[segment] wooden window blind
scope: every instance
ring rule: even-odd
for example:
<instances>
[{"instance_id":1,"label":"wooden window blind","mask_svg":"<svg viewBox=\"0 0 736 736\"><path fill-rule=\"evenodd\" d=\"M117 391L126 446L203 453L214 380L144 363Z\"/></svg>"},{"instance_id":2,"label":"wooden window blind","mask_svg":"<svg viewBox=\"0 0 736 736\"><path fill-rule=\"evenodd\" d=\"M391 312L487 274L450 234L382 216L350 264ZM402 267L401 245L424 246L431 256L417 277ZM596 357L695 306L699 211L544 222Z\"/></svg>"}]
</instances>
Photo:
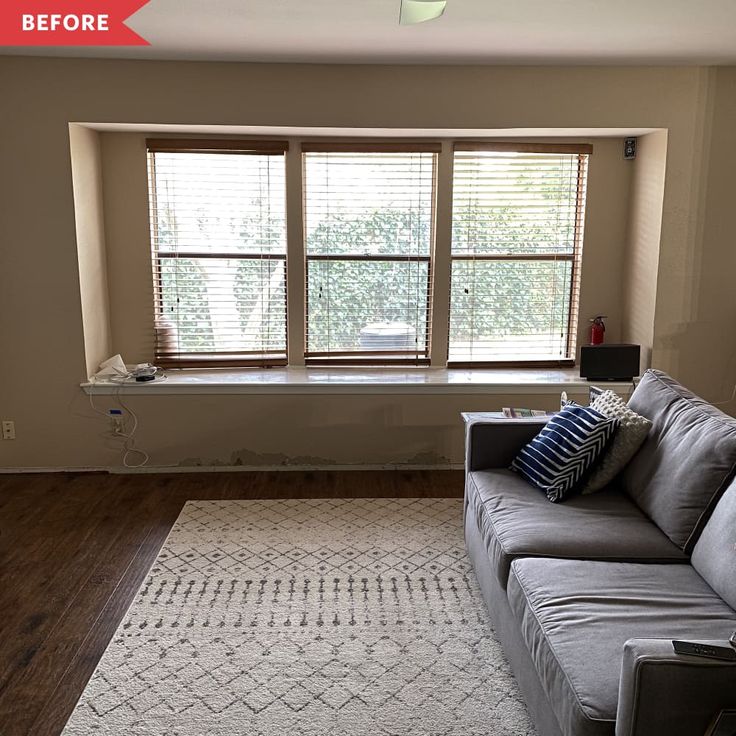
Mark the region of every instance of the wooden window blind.
<instances>
[{"instance_id":1,"label":"wooden window blind","mask_svg":"<svg viewBox=\"0 0 736 736\"><path fill-rule=\"evenodd\" d=\"M371 145L307 144L303 147L306 280L306 357L308 364L338 362L388 364L410 362L423 365L429 362L431 291L431 256L434 233L436 157L440 146L404 144L382 148L380 143Z\"/></svg>"},{"instance_id":2,"label":"wooden window blind","mask_svg":"<svg viewBox=\"0 0 736 736\"><path fill-rule=\"evenodd\" d=\"M155 358L157 365L175 367L285 365L287 354L286 327L286 276L285 143L187 140L174 139L163 141L148 141L149 192L155 315Z\"/></svg>"},{"instance_id":3,"label":"wooden window blind","mask_svg":"<svg viewBox=\"0 0 736 736\"><path fill-rule=\"evenodd\" d=\"M573 364L575 355L588 155L590 146L520 144L459 144L455 146L454 162L449 343L449 365L505 364Z\"/></svg>"}]
</instances>

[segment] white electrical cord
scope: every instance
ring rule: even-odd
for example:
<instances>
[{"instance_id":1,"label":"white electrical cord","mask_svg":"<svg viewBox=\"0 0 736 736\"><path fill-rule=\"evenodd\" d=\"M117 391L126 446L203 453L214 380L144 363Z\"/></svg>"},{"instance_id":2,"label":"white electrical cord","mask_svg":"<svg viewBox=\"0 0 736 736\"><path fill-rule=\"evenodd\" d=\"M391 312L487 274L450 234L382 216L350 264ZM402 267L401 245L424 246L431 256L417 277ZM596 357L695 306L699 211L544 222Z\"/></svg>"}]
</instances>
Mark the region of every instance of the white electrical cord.
<instances>
[{"instance_id":1,"label":"white electrical cord","mask_svg":"<svg viewBox=\"0 0 736 736\"><path fill-rule=\"evenodd\" d=\"M120 372L116 375L106 375L99 379L94 375L90 380L94 383L112 384L122 385L136 383L149 383L165 381L169 378L163 369L148 364L153 372L146 371L146 374L155 376L152 381L136 381L137 377L142 373L135 370L124 373Z\"/></svg>"},{"instance_id":2,"label":"white electrical cord","mask_svg":"<svg viewBox=\"0 0 736 736\"><path fill-rule=\"evenodd\" d=\"M151 457L143 450L136 448L134 436L138 428L139 424L138 418L134 411L125 404L120 396L120 388L116 393L116 397L122 409L130 414L133 419L133 426L129 433L123 436L125 437L123 459L123 465L127 468L137 468L145 466ZM128 462L129 455L139 455L143 460L137 464L132 464Z\"/></svg>"},{"instance_id":3,"label":"white electrical cord","mask_svg":"<svg viewBox=\"0 0 736 736\"><path fill-rule=\"evenodd\" d=\"M91 409L95 412L109 419L110 415L106 412L97 408L94 404L92 393L89 393L88 396Z\"/></svg>"},{"instance_id":4,"label":"white electrical cord","mask_svg":"<svg viewBox=\"0 0 736 736\"><path fill-rule=\"evenodd\" d=\"M167 380L168 376L163 370L149 363L140 364L131 370L123 370L113 365L116 374L109 374L104 376L102 381L98 381L97 377L92 377L92 382L97 382L118 385L114 395L123 413L122 421L109 436L123 440L122 453L122 461L125 468L140 468L146 465L151 457L145 451L136 447L135 435L139 426L139 421L136 413L125 404L121 397L121 390L123 385L158 382ZM97 408L90 392L89 397L91 408L97 413L110 419L110 414ZM125 431L127 420L126 411L134 421L129 431ZM139 463L131 462L130 458L137 456L141 459ZM150 377L148 381L137 381L140 376Z\"/></svg>"},{"instance_id":5,"label":"white electrical cord","mask_svg":"<svg viewBox=\"0 0 736 736\"><path fill-rule=\"evenodd\" d=\"M135 434L138 428L139 424L138 418L134 411L127 406L122 400L120 396L120 389L118 389L114 395L118 403L123 411L128 413L133 418L133 425L129 432L121 431L112 432L109 436L123 439L122 454L122 461L125 468L139 468L145 466L150 459L149 455L145 451L135 447ZM95 406L92 393L88 393L91 409L101 415L109 419L111 415ZM130 455L137 455L143 459L138 464L129 462Z\"/></svg>"}]
</instances>

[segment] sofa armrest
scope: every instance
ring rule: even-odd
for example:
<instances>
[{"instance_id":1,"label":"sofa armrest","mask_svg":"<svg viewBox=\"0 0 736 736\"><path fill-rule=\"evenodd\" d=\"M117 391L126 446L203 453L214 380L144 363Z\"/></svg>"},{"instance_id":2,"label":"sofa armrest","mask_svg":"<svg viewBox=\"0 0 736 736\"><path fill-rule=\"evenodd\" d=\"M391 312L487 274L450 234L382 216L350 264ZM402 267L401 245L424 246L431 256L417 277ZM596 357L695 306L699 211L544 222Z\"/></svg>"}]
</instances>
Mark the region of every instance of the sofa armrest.
<instances>
[{"instance_id":1,"label":"sofa armrest","mask_svg":"<svg viewBox=\"0 0 736 736\"><path fill-rule=\"evenodd\" d=\"M736 707L736 663L693 656L675 654L670 639L631 639L625 643L620 683L615 736L702 736L720 710ZM728 641L703 641L701 642L728 646Z\"/></svg>"},{"instance_id":2,"label":"sofa armrest","mask_svg":"<svg viewBox=\"0 0 736 736\"><path fill-rule=\"evenodd\" d=\"M532 417L519 419L491 418L482 414L465 414L466 427L465 442L465 473L477 470L496 468L507 468L523 446L536 436L549 417Z\"/></svg>"}]
</instances>

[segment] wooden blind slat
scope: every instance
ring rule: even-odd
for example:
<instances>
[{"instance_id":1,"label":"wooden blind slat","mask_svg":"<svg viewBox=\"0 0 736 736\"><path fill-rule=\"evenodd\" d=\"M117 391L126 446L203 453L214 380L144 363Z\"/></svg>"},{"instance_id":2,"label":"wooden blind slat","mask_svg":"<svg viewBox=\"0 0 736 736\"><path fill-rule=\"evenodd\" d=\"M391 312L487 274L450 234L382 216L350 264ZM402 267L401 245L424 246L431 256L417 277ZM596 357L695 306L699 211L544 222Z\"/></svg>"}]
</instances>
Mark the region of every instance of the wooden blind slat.
<instances>
[{"instance_id":1,"label":"wooden blind slat","mask_svg":"<svg viewBox=\"0 0 736 736\"><path fill-rule=\"evenodd\" d=\"M457 141L454 145L454 151L488 151L530 153L569 154L582 154L589 155L593 153L593 145L583 143L568 143L564 144L546 143L509 142L503 141Z\"/></svg>"},{"instance_id":2,"label":"wooden blind slat","mask_svg":"<svg viewBox=\"0 0 736 736\"><path fill-rule=\"evenodd\" d=\"M374 140L370 141L333 141L329 142L319 141L306 141L302 143L301 150L305 153L327 153L331 152L338 153L342 152L349 153L439 153L441 149L441 143L437 141L383 141Z\"/></svg>"},{"instance_id":3,"label":"wooden blind slat","mask_svg":"<svg viewBox=\"0 0 736 736\"><path fill-rule=\"evenodd\" d=\"M200 139L175 138L171 139L146 139L147 150L151 153L163 152L174 153L216 153L274 155L284 154L289 148L289 141L277 140L218 139Z\"/></svg>"}]
</instances>

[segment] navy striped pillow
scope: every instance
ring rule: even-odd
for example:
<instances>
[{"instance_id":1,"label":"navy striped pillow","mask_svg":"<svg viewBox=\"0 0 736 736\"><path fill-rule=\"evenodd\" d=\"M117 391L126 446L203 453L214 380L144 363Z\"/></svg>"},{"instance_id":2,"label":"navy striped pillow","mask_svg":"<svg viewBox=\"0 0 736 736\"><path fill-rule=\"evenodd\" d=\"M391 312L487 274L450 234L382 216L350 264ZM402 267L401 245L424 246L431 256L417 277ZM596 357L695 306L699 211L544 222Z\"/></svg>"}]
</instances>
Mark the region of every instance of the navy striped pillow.
<instances>
[{"instance_id":1,"label":"navy striped pillow","mask_svg":"<svg viewBox=\"0 0 736 736\"><path fill-rule=\"evenodd\" d=\"M544 491L551 502L559 502L574 491L589 469L605 448L617 428L618 420L607 417L588 407L569 405L555 414L535 438L525 446L514 460L511 467L533 485Z\"/></svg>"}]
</instances>

